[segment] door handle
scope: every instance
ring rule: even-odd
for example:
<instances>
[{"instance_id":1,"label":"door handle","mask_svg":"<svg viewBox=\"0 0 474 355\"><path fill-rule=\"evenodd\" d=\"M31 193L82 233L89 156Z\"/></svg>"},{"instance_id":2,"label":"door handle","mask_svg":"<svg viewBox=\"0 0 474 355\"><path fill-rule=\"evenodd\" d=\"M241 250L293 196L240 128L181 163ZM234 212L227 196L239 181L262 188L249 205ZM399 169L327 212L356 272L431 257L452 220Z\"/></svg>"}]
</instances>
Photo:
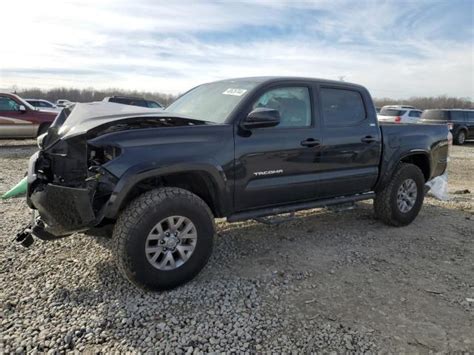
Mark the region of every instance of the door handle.
<instances>
[{"instance_id":1,"label":"door handle","mask_svg":"<svg viewBox=\"0 0 474 355\"><path fill-rule=\"evenodd\" d=\"M361 142L365 143L369 143L376 142L376 138L372 136L366 136L361 139Z\"/></svg>"},{"instance_id":2,"label":"door handle","mask_svg":"<svg viewBox=\"0 0 474 355\"><path fill-rule=\"evenodd\" d=\"M299 143L303 146L308 147L313 147L320 146L320 142L319 141L314 139L315 138L309 138Z\"/></svg>"}]
</instances>

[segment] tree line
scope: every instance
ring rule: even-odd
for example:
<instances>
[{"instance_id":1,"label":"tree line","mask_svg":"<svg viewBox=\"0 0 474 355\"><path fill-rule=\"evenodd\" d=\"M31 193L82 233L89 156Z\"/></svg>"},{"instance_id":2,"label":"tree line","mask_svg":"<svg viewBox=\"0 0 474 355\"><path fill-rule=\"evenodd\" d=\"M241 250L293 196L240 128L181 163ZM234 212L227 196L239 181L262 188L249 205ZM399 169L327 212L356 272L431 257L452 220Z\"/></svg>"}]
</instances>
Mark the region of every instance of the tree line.
<instances>
[{"instance_id":1,"label":"tree line","mask_svg":"<svg viewBox=\"0 0 474 355\"><path fill-rule=\"evenodd\" d=\"M474 108L474 103L471 99L467 98L462 98L443 96L439 96L435 97L413 97L406 99L377 98L374 98L375 106L380 107L387 105L410 105L422 110L429 109L450 109L455 108L466 109L470 109Z\"/></svg>"},{"instance_id":2,"label":"tree line","mask_svg":"<svg viewBox=\"0 0 474 355\"><path fill-rule=\"evenodd\" d=\"M101 101L104 97L117 95L126 96L142 97L156 100L166 106L176 99L177 95L166 94L158 92L149 92L145 91L113 89L97 90L90 88L84 89L62 88L54 88L46 90L42 90L37 88L17 90L16 93L25 98L30 98L45 99L54 102L59 99L66 99L75 102L82 102ZM425 109L442 108L446 109L455 108L474 108L474 103L471 99L445 96L438 96L436 97L413 97L406 99L374 98L375 106L380 107L387 105L410 105L420 109Z\"/></svg>"},{"instance_id":3,"label":"tree line","mask_svg":"<svg viewBox=\"0 0 474 355\"><path fill-rule=\"evenodd\" d=\"M114 96L128 96L144 98L159 101L162 105L166 106L175 100L177 96L158 92L152 92L132 90L111 89L97 90L90 88L85 89L63 88L55 88L44 90L37 88L33 88L29 89L19 89L14 92L24 98L44 99L53 102L59 99L66 99L72 102L83 102L102 101L105 97Z\"/></svg>"}]
</instances>

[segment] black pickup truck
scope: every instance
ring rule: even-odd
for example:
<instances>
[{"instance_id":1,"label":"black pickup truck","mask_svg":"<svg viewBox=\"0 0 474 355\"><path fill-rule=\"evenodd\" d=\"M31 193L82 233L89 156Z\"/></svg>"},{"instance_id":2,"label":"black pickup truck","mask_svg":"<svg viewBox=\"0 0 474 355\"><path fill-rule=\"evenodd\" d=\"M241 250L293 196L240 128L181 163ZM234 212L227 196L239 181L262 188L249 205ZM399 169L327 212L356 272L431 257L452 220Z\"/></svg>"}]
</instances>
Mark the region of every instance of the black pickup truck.
<instances>
[{"instance_id":1,"label":"black pickup truck","mask_svg":"<svg viewBox=\"0 0 474 355\"><path fill-rule=\"evenodd\" d=\"M46 241L100 226L115 224L111 241L119 269L134 283L153 290L172 288L191 279L204 267L211 253L215 231L214 218L226 217L229 222L253 219L300 210L374 199L375 214L384 223L394 226L405 226L415 219L423 203L425 182L443 173L447 167L448 145L448 129L446 125L389 125L379 126L374 105L367 90L362 86L341 82L302 78L261 77L227 80L204 84L190 90L163 111L103 103L78 104L65 108L38 143L40 150L29 161L27 203L40 214L32 225L17 237L19 242L30 245L33 235Z\"/></svg>"}]
</instances>

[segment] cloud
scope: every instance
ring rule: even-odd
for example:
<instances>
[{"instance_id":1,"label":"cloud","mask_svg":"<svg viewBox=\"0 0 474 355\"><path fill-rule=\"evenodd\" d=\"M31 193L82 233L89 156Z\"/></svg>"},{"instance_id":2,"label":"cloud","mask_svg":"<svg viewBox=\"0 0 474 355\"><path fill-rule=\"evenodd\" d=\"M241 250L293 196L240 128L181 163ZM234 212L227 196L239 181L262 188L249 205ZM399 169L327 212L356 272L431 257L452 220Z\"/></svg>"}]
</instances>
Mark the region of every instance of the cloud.
<instances>
[{"instance_id":1,"label":"cloud","mask_svg":"<svg viewBox=\"0 0 474 355\"><path fill-rule=\"evenodd\" d=\"M65 86L107 88L111 87L180 93L199 83L230 77L269 75L294 75L336 79L341 77L367 86L374 96L402 97L444 94L474 98L473 2L467 1L365 1L361 2L345 1L293 2L276 1L200 2L177 2L144 0L134 1L86 1L24 1L6 2L6 13L12 13L0 25L3 34L11 32L12 36L3 36L0 60L0 86L43 87Z\"/></svg>"}]
</instances>

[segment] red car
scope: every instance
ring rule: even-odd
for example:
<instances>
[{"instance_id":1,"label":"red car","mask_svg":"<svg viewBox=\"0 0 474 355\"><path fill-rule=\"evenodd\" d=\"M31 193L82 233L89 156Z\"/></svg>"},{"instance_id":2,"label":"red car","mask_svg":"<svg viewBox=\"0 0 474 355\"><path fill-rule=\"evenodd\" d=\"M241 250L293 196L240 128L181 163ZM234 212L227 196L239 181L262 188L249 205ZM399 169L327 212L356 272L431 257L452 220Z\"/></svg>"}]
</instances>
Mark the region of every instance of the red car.
<instances>
[{"instance_id":1,"label":"red car","mask_svg":"<svg viewBox=\"0 0 474 355\"><path fill-rule=\"evenodd\" d=\"M34 138L46 132L48 128L54 120L58 113L47 112L38 110L15 94L4 93L0 93L0 138Z\"/></svg>"}]
</instances>

